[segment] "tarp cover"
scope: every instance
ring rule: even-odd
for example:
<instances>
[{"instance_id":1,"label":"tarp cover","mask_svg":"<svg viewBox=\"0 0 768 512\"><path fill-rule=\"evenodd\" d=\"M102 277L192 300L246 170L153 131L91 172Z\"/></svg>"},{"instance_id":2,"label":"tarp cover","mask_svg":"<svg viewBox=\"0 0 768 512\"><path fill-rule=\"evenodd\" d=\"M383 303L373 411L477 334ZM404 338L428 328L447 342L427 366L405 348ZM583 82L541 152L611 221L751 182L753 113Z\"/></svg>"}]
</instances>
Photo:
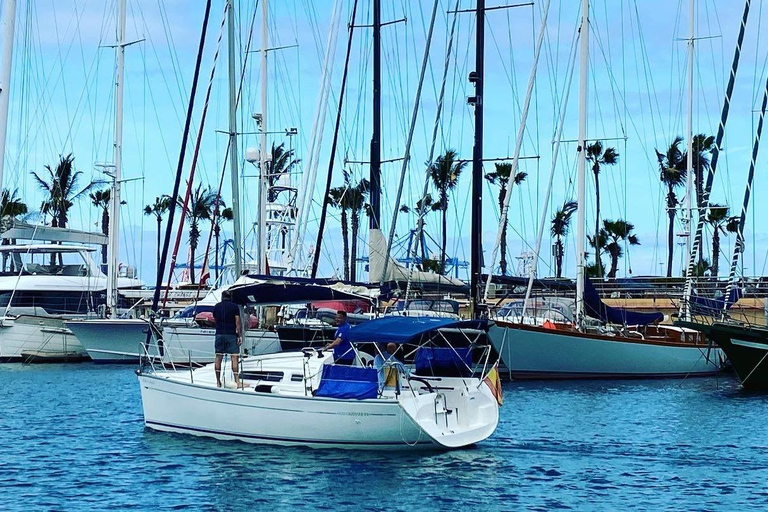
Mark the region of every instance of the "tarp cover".
<instances>
[{"instance_id":1,"label":"tarp cover","mask_svg":"<svg viewBox=\"0 0 768 512\"><path fill-rule=\"evenodd\" d=\"M368 342L377 343L387 343L392 342L397 344L412 343L417 344L435 330L443 328L476 329L487 330L487 320L472 320L462 321L449 318L429 317L386 316L354 326L350 331L350 341L354 343Z\"/></svg>"},{"instance_id":2,"label":"tarp cover","mask_svg":"<svg viewBox=\"0 0 768 512\"><path fill-rule=\"evenodd\" d=\"M560 279L554 278L548 279L534 279L533 283L533 287L551 290L566 291L575 289L575 284L572 280L564 278ZM517 276L491 275L492 283L503 284L508 286L523 287L527 287L529 279L528 277ZM485 282L488 278L488 274L483 274L481 279Z\"/></svg>"},{"instance_id":3,"label":"tarp cover","mask_svg":"<svg viewBox=\"0 0 768 512\"><path fill-rule=\"evenodd\" d=\"M594 286L589 279L586 279L584 294L585 310L587 315L605 322L623 325L646 325L662 321L664 317L663 313L658 312L654 313L643 313L630 311L624 308L607 306L600 298Z\"/></svg>"},{"instance_id":4,"label":"tarp cover","mask_svg":"<svg viewBox=\"0 0 768 512\"><path fill-rule=\"evenodd\" d=\"M307 303L319 300L353 300L357 301L366 299L358 295L341 291L325 285L279 280L274 280L234 286L230 288L234 302L245 305L263 305L274 304Z\"/></svg>"},{"instance_id":5,"label":"tarp cover","mask_svg":"<svg viewBox=\"0 0 768 512\"><path fill-rule=\"evenodd\" d=\"M469 376L471 372L472 362L471 347L427 347L423 346L418 348L414 362L415 370L418 375L439 376L458 376L462 377Z\"/></svg>"},{"instance_id":6,"label":"tarp cover","mask_svg":"<svg viewBox=\"0 0 768 512\"><path fill-rule=\"evenodd\" d=\"M723 294L719 297L713 298L709 298L697 295L692 295L691 300L691 313L695 315L713 316L714 317L720 316L724 310L728 310L743 296L743 292L741 288L734 288L729 291L727 303L725 300L725 295Z\"/></svg>"},{"instance_id":7,"label":"tarp cover","mask_svg":"<svg viewBox=\"0 0 768 512\"><path fill-rule=\"evenodd\" d=\"M350 399L369 399L378 397L378 373L376 369L371 367L361 367L327 364L323 366L320 384L314 396Z\"/></svg>"}]
</instances>

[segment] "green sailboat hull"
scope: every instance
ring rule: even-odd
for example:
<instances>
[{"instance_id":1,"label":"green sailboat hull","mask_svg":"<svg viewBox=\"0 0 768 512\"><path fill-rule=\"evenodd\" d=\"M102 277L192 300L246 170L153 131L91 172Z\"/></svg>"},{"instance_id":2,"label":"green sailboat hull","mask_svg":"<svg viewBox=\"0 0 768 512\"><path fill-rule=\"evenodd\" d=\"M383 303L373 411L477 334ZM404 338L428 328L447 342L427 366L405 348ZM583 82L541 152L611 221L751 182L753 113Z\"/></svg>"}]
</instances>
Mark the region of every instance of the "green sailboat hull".
<instances>
[{"instance_id":1,"label":"green sailboat hull","mask_svg":"<svg viewBox=\"0 0 768 512\"><path fill-rule=\"evenodd\" d=\"M717 322L710 324L704 324L692 322L676 322L677 325L698 330L715 343L724 351L731 363L744 389L768 390L768 328L731 323Z\"/></svg>"}]
</instances>

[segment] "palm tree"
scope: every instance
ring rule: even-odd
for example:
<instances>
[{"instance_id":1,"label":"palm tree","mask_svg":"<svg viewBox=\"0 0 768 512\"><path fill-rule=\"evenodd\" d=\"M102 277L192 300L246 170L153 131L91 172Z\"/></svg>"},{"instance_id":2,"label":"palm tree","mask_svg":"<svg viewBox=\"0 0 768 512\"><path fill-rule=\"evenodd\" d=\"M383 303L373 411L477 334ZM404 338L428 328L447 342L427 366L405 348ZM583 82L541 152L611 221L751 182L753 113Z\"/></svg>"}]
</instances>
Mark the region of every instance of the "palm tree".
<instances>
[{"instance_id":1,"label":"palm tree","mask_svg":"<svg viewBox=\"0 0 768 512\"><path fill-rule=\"evenodd\" d=\"M351 214L351 243L350 266L350 280L356 281L357 238L359 230L360 216L361 212L365 209L367 197L370 190L370 181L363 179L347 191L346 197L348 208Z\"/></svg>"},{"instance_id":2,"label":"palm tree","mask_svg":"<svg viewBox=\"0 0 768 512\"><path fill-rule=\"evenodd\" d=\"M668 232L667 277L672 277L672 272L674 245L674 220L676 215L677 207L680 203L675 193L675 188L682 186L685 182L687 177L686 162L685 155L680 148L683 138L679 136L673 140L665 154L656 150L657 157L660 168L660 180L667 188L666 204L669 221L668 226Z\"/></svg>"},{"instance_id":3,"label":"palm tree","mask_svg":"<svg viewBox=\"0 0 768 512\"><path fill-rule=\"evenodd\" d=\"M739 218L735 216L729 216L729 207L717 204L711 204L708 209L706 222L712 226L713 232L711 266L710 268L712 276L717 277L719 268L720 244L720 236L721 232L727 236L730 233L736 232L738 228Z\"/></svg>"},{"instance_id":4,"label":"palm tree","mask_svg":"<svg viewBox=\"0 0 768 512\"><path fill-rule=\"evenodd\" d=\"M212 222L213 226L215 243L214 261L215 269L215 279L218 280L219 274L219 257L220 239L221 225L223 221L231 221L234 219L233 210L225 205L219 196L217 201L215 201L214 208L214 213ZM224 207L224 210L219 211L220 207Z\"/></svg>"},{"instance_id":5,"label":"palm tree","mask_svg":"<svg viewBox=\"0 0 768 512\"><path fill-rule=\"evenodd\" d=\"M413 212L417 214L419 219L416 234L418 239L414 242L419 246L421 253L422 270L427 270L424 263L427 259L424 246L422 242L424 235L425 220L426 214L432 211L439 211L440 207L439 203L435 203L430 193L427 193L426 195L417 201L415 205L411 207L404 205L400 207L400 212L405 213Z\"/></svg>"},{"instance_id":6,"label":"palm tree","mask_svg":"<svg viewBox=\"0 0 768 512\"><path fill-rule=\"evenodd\" d=\"M13 218L28 213L28 208L18 195L18 189L10 190L4 188L0 194L0 218L10 217Z\"/></svg>"},{"instance_id":7,"label":"palm tree","mask_svg":"<svg viewBox=\"0 0 768 512\"><path fill-rule=\"evenodd\" d=\"M347 212L349 208L348 202L346 199L346 194L349 189L345 186L341 186L330 189L326 202L330 205L341 210L341 223L343 250L344 272L344 280L349 280L350 273L349 264L348 224Z\"/></svg>"},{"instance_id":8,"label":"palm tree","mask_svg":"<svg viewBox=\"0 0 768 512\"><path fill-rule=\"evenodd\" d=\"M9 229L12 219L18 216L28 214L28 208L18 195L18 190L3 189L0 195L0 234ZM0 270L4 270L8 257L8 253L3 253L2 266ZM6 239L2 239L2 245L7 245L14 244L16 240Z\"/></svg>"},{"instance_id":9,"label":"palm tree","mask_svg":"<svg viewBox=\"0 0 768 512\"><path fill-rule=\"evenodd\" d=\"M161 237L162 219L166 212L170 209L171 197L167 195L156 197L154 204L145 206L144 211L144 215L151 215L155 217L157 224L157 262L158 268L160 267L161 251Z\"/></svg>"},{"instance_id":10,"label":"palm tree","mask_svg":"<svg viewBox=\"0 0 768 512\"><path fill-rule=\"evenodd\" d=\"M447 220L448 192L454 189L458 183L458 179L467 162L458 160L458 156L455 150L447 150L444 154L439 156L429 167L428 171L432 182L437 189L439 194L439 208L442 213L442 236L440 265L441 273L445 271L446 250L447 242Z\"/></svg>"},{"instance_id":11,"label":"palm tree","mask_svg":"<svg viewBox=\"0 0 768 512\"><path fill-rule=\"evenodd\" d=\"M607 276L615 279L618 266L618 261L623 255L623 243L626 242L630 245L640 245L638 237L633 233L634 225L621 219L618 219L614 221L604 220L601 235L606 240L605 249L611 257L611 267Z\"/></svg>"},{"instance_id":12,"label":"palm tree","mask_svg":"<svg viewBox=\"0 0 768 512\"><path fill-rule=\"evenodd\" d=\"M498 183L500 188L498 197L499 209L501 213L508 192L509 182L512 175L512 163L495 163L496 172L488 173L484 176L488 181L494 184ZM501 274L505 276L507 272L506 249L507 231L508 223L506 220L503 226L501 226L500 249L500 260ZM523 172L517 172L512 179L512 185L518 185L524 181L528 174Z\"/></svg>"},{"instance_id":13,"label":"palm tree","mask_svg":"<svg viewBox=\"0 0 768 512\"><path fill-rule=\"evenodd\" d=\"M694 173L694 181L697 199L697 204L701 209L703 198L703 192L705 184L705 172L710 168L711 155L715 147L715 137L710 135L702 134L698 134L693 137L692 142L693 155L692 162ZM683 156L687 162L687 151Z\"/></svg>"},{"instance_id":14,"label":"palm tree","mask_svg":"<svg viewBox=\"0 0 768 512\"><path fill-rule=\"evenodd\" d=\"M200 183L191 196L190 199L187 217L190 226L189 235L189 265L191 282L195 284L195 272L194 268L195 254L200 235L199 224L200 220L210 220L217 195L210 187L203 189Z\"/></svg>"},{"instance_id":15,"label":"palm tree","mask_svg":"<svg viewBox=\"0 0 768 512\"><path fill-rule=\"evenodd\" d=\"M90 193L89 196L93 205L101 209L101 228L102 232L105 236L109 236L109 225L110 221L109 214L109 207L111 192L109 188L106 189ZM102 255L102 264L107 264L107 246L103 244L101 249Z\"/></svg>"},{"instance_id":16,"label":"palm tree","mask_svg":"<svg viewBox=\"0 0 768 512\"><path fill-rule=\"evenodd\" d=\"M52 217L51 226L65 228L68 221L68 212L76 200L89 191L96 183L90 182L83 188L77 191L78 181L83 172L74 170L74 157L70 153L67 157L62 156L54 171L49 165L44 166L48 174L44 179L33 170L31 173L40 187L48 196L41 205L41 213L46 214L50 213Z\"/></svg>"},{"instance_id":17,"label":"palm tree","mask_svg":"<svg viewBox=\"0 0 768 512\"><path fill-rule=\"evenodd\" d=\"M619 154L615 148L606 148L603 151L603 145L601 141L596 141L592 144L587 146L586 160L592 163L592 169L595 179L596 203L596 213L595 238L599 236L601 218L600 209L600 199L599 176L602 165L615 165L618 161ZM600 254L600 248L596 247L595 261L597 273L597 277L602 277L603 272Z\"/></svg>"},{"instance_id":18,"label":"palm tree","mask_svg":"<svg viewBox=\"0 0 768 512\"><path fill-rule=\"evenodd\" d=\"M593 278L603 278L602 270L605 268L602 261L602 253L606 248L608 242L607 238L607 234L604 229L601 229L596 236L587 236L588 243L595 249L595 263L586 264L585 268L586 276Z\"/></svg>"},{"instance_id":19,"label":"palm tree","mask_svg":"<svg viewBox=\"0 0 768 512\"><path fill-rule=\"evenodd\" d=\"M267 166L267 179L269 188L268 197L268 201L272 202L276 200L278 192L273 190L282 175L290 172L301 160L294 158L294 150L292 149L286 151L284 142L276 146L273 141L271 149L271 159Z\"/></svg>"},{"instance_id":20,"label":"palm tree","mask_svg":"<svg viewBox=\"0 0 768 512\"><path fill-rule=\"evenodd\" d=\"M556 278L562 278L562 267L564 252L563 238L568 234L570 227L570 222L573 214L577 209L577 202L571 200L565 202L562 207L555 212L551 222L551 235L556 238L555 247Z\"/></svg>"}]
</instances>

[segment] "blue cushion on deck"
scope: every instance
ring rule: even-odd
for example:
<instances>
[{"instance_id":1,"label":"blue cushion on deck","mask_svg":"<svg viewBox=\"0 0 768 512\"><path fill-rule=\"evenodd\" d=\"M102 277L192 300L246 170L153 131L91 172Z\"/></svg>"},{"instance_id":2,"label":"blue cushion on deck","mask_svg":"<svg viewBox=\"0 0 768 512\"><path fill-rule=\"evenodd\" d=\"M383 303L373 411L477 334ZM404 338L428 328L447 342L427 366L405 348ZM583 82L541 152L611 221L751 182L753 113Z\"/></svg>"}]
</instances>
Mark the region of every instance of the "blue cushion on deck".
<instances>
[{"instance_id":1,"label":"blue cushion on deck","mask_svg":"<svg viewBox=\"0 0 768 512\"><path fill-rule=\"evenodd\" d=\"M376 398L378 394L378 374L375 368L338 365L324 365L322 371L321 382L314 396L353 399L363 399Z\"/></svg>"}]
</instances>

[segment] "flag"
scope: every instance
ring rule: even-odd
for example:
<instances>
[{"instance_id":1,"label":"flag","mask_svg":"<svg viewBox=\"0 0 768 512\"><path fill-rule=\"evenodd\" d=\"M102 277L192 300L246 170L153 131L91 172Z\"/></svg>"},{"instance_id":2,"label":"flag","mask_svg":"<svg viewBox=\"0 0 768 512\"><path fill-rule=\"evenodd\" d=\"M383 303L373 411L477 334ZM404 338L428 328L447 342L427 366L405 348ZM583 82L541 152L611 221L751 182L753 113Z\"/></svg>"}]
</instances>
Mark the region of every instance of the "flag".
<instances>
[{"instance_id":1,"label":"flag","mask_svg":"<svg viewBox=\"0 0 768 512\"><path fill-rule=\"evenodd\" d=\"M486 384L490 388L491 392L496 399L500 407L503 403L503 395L501 383L498 368L498 360L487 374L483 380Z\"/></svg>"},{"instance_id":2,"label":"flag","mask_svg":"<svg viewBox=\"0 0 768 512\"><path fill-rule=\"evenodd\" d=\"M204 261L199 280L200 286L205 286L210 278L210 272L207 255L204 259Z\"/></svg>"}]
</instances>

